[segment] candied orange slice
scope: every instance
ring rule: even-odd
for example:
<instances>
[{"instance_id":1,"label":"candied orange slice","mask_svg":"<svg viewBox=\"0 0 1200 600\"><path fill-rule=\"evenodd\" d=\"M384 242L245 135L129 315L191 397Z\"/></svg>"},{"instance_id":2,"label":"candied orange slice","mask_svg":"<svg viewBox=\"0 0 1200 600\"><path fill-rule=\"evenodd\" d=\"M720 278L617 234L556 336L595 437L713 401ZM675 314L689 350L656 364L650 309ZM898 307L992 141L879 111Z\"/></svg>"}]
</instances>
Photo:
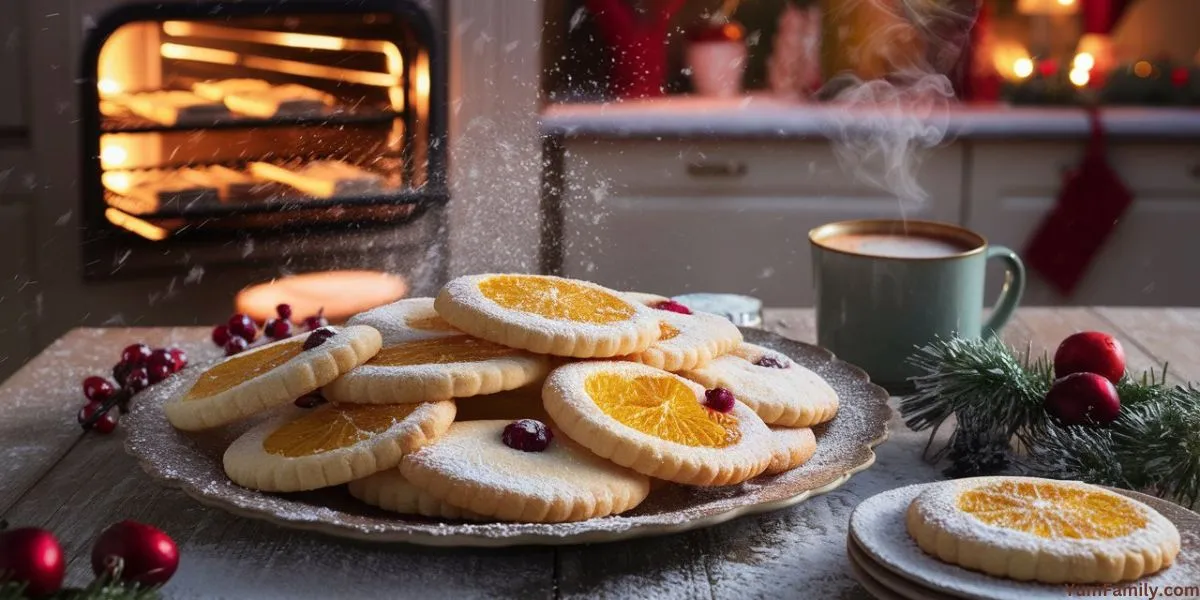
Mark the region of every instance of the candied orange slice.
<instances>
[{"instance_id":1,"label":"candied orange slice","mask_svg":"<svg viewBox=\"0 0 1200 600\"><path fill-rule=\"evenodd\" d=\"M432 315L423 317L414 317L407 320L407 324L410 328L429 331L453 331L456 329L438 315Z\"/></svg>"},{"instance_id":2,"label":"candied orange slice","mask_svg":"<svg viewBox=\"0 0 1200 600\"><path fill-rule=\"evenodd\" d=\"M660 321L659 325L660 327L660 335L658 341L664 341L672 339L680 334L680 330L665 322Z\"/></svg>"},{"instance_id":3,"label":"candied orange slice","mask_svg":"<svg viewBox=\"0 0 1200 600\"><path fill-rule=\"evenodd\" d=\"M628 320L636 314L633 305L614 294L582 285L571 281L528 275L499 275L484 279L478 284L482 295L505 308L541 316L550 319L602 324Z\"/></svg>"},{"instance_id":4,"label":"candied orange slice","mask_svg":"<svg viewBox=\"0 0 1200 600\"><path fill-rule=\"evenodd\" d=\"M327 404L281 426L264 439L263 448L265 452L290 458L309 456L351 446L387 430L410 415L421 404L379 405Z\"/></svg>"},{"instance_id":5,"label":"candied orange slice","mask_svg":"<svg viewBox=\"0 0 1200 600\"><path fill-rule=\"evenodd\" d=\"M407 342L384 348L366 364L374 366L408 366L412 365L475 362L517 354L519 350L464 335Z\"/></svg>"},{"instance_id":6,"label":"candied orange slice","mask_svg":"<svg viewBox=\"0 0 1200 600\"><path fill-rule=\"evenodd\" d=\"M303 352L303 339L297 339L292 341L284 342L243 353L219 363L203 373L186 394L183 400L193 400L207 398L226 391L241 383L265 373L282 365Z\"/></svg>"},{"instance_id":7,"label":"candied orange slice","mask_svg":"<svg viewBox=\"0 0 1200 600\"><path fill-rule=\"evenodd\" d=\"M684 445L720 448L735 444L742 438L736 417L708 409L699 402L694 391L679 380L669 375L629 377L614 373L594 373L585 380L585 391L604 413L621 423L643 433Z\"/></svg>"},{"instance_id":8,"label":"candied orange slice","mask_svg":"<svg viewBox=\"0 0 1200 600\"><path fill-rule=\"evenodd\" d=\"M1147 521L1142 512L1123 498L1115 495L1060 485L1053 482L1015 482L1007 481L983 486L963 492L957 500L958 508L988 525L1020 531L1051 539L1104 539L1124 536L1146 526Z\"/></svg>"}]
</instances>

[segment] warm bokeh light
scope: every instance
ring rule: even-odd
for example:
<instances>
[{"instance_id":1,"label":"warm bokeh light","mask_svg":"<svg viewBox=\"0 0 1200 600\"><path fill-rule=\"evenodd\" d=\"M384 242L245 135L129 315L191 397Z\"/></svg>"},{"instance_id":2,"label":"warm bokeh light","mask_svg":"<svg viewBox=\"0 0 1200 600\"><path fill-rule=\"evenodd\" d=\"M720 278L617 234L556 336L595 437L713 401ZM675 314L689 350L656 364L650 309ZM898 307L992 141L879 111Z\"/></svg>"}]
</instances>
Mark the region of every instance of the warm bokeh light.
<instances>
[{"instance_id":1,"label":"warm bokeh light","mask_svg":"<svg viewBox=\"0 0 1200 600\"><path fill-rule=\"evenodd\" d=\"M1153 72L1153 66L1146 60L1136 62L1133 69L1136 76L1143 78L1146 78L1151 76Z\"/></svg>"},{"instance_id":2,"label":"warm bokeh light","mask_svg":"<svg viewBox=\"0 0 1200 600\"><path fill-rule=\"evenodd\" d=\"M114 144L105 144L102 148L100 157L103 168L119 167L125 164L129 157L126 149L122 146Z\"/></svg>"},{"instance_id":3,"label":"warm bokeh light","mask_svg":"<svg viewBox=\"0 0 1200 600\"><path fill-rule=\"evenodd\" d=\"M1082 52L1075 56L1073 63L1074 68L1082 70L1089 71L1093 69L1095 65L1095 58L1090 53Z\"/></svg>"},{"instance_id":4,"label":"warm bokeh light","mask_svg":"<svg viewBox=\"0 0 1200 600\"><path fill-rule=\"evenodd\" d=\"M105 78L99 80L97 84L98 90L103 97L113 96L122 93L122 86L115 79Z\"/></svg>"},{"instance_id":5,"label":"warm bokeh light","mask_svg":"<svg viewBox=\"0 0 1200 600\"><path fill-rule=\"evenodd\" d=\"M1069 76L1071 83L1078 87L1082 87L1088 84L1090 80L1090 73L1086 70L1077 68L1070 71Z\"/></svg>"},{"instance_id":6,"label":"warm bokeh light","mask_svg":"<svg viewBox=\"0 0 1200 600\"><path fill-rule=\"evenodd\" d=\"M1070 6L1074 4L1076 0L1057 0L1060 5L1065 6Z\"/></svg>"},{"instance_id":7,"label":"warm bokeh light","mask_svg":"<svg viewBox=\"0 0 1200 600\"><path fill-rule=\"evenodd\" d=\"M1023 79L1032 75L1034 70L1034 62L1029 58L1020 58L1013 62L1013 73L1018 77Z\"/></svg>"}]
</instances>

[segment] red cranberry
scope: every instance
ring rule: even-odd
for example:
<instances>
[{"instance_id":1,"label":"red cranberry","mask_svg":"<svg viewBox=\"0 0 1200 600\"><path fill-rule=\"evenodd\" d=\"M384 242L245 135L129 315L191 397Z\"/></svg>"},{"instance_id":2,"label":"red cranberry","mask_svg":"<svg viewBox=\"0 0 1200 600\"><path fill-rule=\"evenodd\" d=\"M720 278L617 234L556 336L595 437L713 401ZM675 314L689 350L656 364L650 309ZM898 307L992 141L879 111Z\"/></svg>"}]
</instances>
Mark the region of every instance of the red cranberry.
<instances>
[{"instance_id":1,"label":"red cranberry","mask_svg":"<svg viewBox=\"0 0 1200 600\"><path fill-rule=\"evenodd\" d=\"M1045 409L1064 425L1109 424L1118 417L1120 410L1120 399L1115 386L1106 377L1093 373L1073 373L1054 382L1044 400Z\"/></svg>"},{"instance_id":2,"label":"red cranberry","mask_svg":"<svg viewBox=\"0 0 1200 600\"><path fill-rule=\"evenodd\" d=\"M188 363L188 357L185 351L179 348L171 348L169 351L174 362L175 370L177 372L185 368Z\"/></svg>"},{"instance_id":3,"label":"red cranberry","mask_svg":"<svg viewBox=\"0 0 1200 600\"><path fill-rule=\"evenodd\" d=\"M112 432L116 428L119 418L115 411L109 410L92 420L97 413L102 410L103 406L102 402L97 402L93 401L88 403L81 408L77 416L78 421L85 430L92 430L102 434L107 434Z\"/></svg>"},{"instance_id":4,"label":"red cranberry","mask_svg":"<svg viewBox=\"0 0 1200 600\"><path fill-rule=\"evenodd\" d=\"M257 336L257 327L252 318L245 314L239 313L230 317L227 325L231 335L243 338L246 342L253 342Z\"/></svg>"},{"instance_id":5,"label":"red cranberry","mask_svg":"<svg viewBox=\"0 0 1200 600\"><path fill-rule=\"evenodd\" d=\"M126 384L128 376L133 367L132 365L124 362L120 362L114 366L112 372L114 379L120 386L124 387Z\"/></svg>"},{"instance_id":6,"label":"red cranberry","mask_svg":"<svg viewBox=\"0 0 1200 600\"><path fill-rule=\"evenodd\" d=\"M334 337L335 333L334 331L328 328L320 328L310 333L303 343L303 350L310 350L319 346L326 342L330 338Z\"/></svg>"},{"instance_id":7,"label":"red cranberry","mask_svg":"<svg viewBox=\"0 0 1200 600\"><path fill-rule=\"evenodd\" d=\"M668 299L657 303L652 307L660 310L664 310L677 313L690 315L692 312L690 308L676 301Z\"/></svg>"},{"instance_id":8,"label":"red cranberry","mask_svg":"<svg viewBox=\"0 0 1200 600\"><path fill-rule=\"evenodd\" d=\"M736 400L733 393L729 390L725 388L714 388L705 391L705 399L704 403L708 408L721 413L728 413L732 411L735 405Z\"/></svg>"},{"instance_id":9,"label":"red cranberry","mask_svg":"<svg viewBox=\"0 0 1200 600\"><path fill-rule=\"evenodd\" d=\"M268 320L264 327L265 335L276 340L288 338L292 336L292 323L283 318Z\"/></svg>"},{"instance_id":10,"label":"red cranberry","mask_svg":"<svg viewBox=\"0 0 1200 600\"><path fill-rule=\"evenodd\" d=\"M294 401L295 406L307 409L314 408L326 402L326 401L320 394L305 394L307 395L301 396Z\"/></svg>"},{"instance_id":11,"label":"red cranberry","mask_svg":"<svg viewBox=\"0 0 1200 600\"><path fill-rule=\"evenodd\" d=\"M758 366L768 368L783 369L788 368L789 364L783 360L773 356L762 356L755 364Z\"/></svg>"},{"instance_id":12,"label":"red cranberry","mask_svg":"<svg viewBox=\"0 0 1200 600\"><path fill-rule=\"evenodd\" d=\"M83 392L85 397L90 401L103 402L111 397L115 391L115 387L106 379L98 376L90 376L85 379L83 383Z\"/></svg>"},{"instance_id":13,"label":"red cranberry","mask_svg":"<svg viewBox=\"0 0 1200 600\"><path fill-rule=\"evenodd\" d=\"M139 366L145 364L152 352L150 347L144 344L138 343L127 346L123 351L121 357L121 361L132 366Z\"/></svg>"},{"instance_id":14,"label":"red cranberry","mask_svg":"<svg viewBox=\"0 0 1200 600\"><path fill-rule=\"evenodd\" d=\"M553 437L552 431L543 423L537 420L529 419L521 419L508 424L504 429L502 435L502 442L511 448L527 452L540 452L546 450Z\"/></svg>"},{"instance_id":15,"label":"red cranberry","mask_svg":"<svg viewBox=\"0 0 1200 600\"><path fill-rule=\"evenodd\" d=\"M148 375L149 383L152 384L158 383L164 380L171 375L174 371L171 364L165 363L148 364L145 368Z\"/></svg>"},{"instance_id":16,"label":"red cranberry","mask_svg":"<svg viewBox=\"0 0 1200 600\"><path fill-rule=\"evenodd\" d=\"M238 336L232 336L224 346L225 354L227 356L232 356L244 351L248 348L249 344L245 339Z\"/></svg>"},{"instance_id":17,"label":"red cranberry","mask_svg":"<svg viewBox=\"0 0 1200 600\"><path fill-rule=\"evenodd\" d=\"M1112 336L1102 332L1088 331L1074 334L1064 339L1057 349L1054 358L1055 378L1061 378L1071 374L1084 372L1095 373L1104 377L1114 384L1119 382L1125 371L1125 356L1122 345Z\"/></svg>"},{"instance_id":18,"label":"red cranberry","mask_svg":"<svg viewBox=\"0 0 1200 600\"><path fill-rule=\"evenodd\" d=\"M304 320L304 326L307 330L311 331L328 326L328 322L323 315L323 308L321 308L316 315L308 317Z\"/></svg>"},{"instance_id":19,"label":"red cranberry","mask_svg":"<svg viewBox=\"0 0 1200 600\"><path fill-rule=\"evenodd\" d=\"M215 345L223 347L228 342L232 335L228 326L226 325L218 325L212 330L211 339Z\"/></svg>"},{"instance_id":20,"label":"red cranberry","mask_svg":"<svg viewBox=\"0 0 1200 600\"><path fill-rule=\"evenodd\" d=\"M175 360L171 352L166 349L157 349L153 351L146 364L147 367L156 367L160 365L166 366L168 371L172 373L176 370L175 365Z\"/></svg>"},{"instance_id":21,"label":"red cranberry","mask_svg":"<svg viewBox=\"0 0 1200 600\"><path fill-rule=\"evenodd\" d=\"M132 368L126 378L124 386L132 393L136 393L144 389L149 386L151 382L149 373L146 367L139 366Z\"/></svg>"},{"instance_id":22,"label":"red cranberry","mask_svg":"<svg viewBox=\"0 0 1200 600\"><path fill-rule=\"evenodd\" d=\"M292 307L288 304L282 303L276 306L276 313L280 319L286 320L290 320L293 313Z\"/></svg>"}]
</instances>

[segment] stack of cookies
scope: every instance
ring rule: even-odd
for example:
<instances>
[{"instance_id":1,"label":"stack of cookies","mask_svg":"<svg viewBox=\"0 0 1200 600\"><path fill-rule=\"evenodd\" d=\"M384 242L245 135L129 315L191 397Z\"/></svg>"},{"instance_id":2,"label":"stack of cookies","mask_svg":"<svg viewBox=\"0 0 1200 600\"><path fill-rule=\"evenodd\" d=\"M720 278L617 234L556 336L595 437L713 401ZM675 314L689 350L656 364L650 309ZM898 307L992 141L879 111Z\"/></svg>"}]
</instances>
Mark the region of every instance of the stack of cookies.
<instances>
[{"instance_id":1,"label":"stack of cookies","mask_svg":"<svg viewBox=\"0 0 1200 600\"><path fill-rule=\"evenodd\" d=\"M838 408L837 393L816 374L775 351L742 342L740 330L719 316L695 312L664 297L614 291L589 282L548 276L491 274L452 279L435 298L406 299L356 315L343 327L329 327L233 356L207 369L192 387L163 406L173 426L187 432L217 427L269 410L277 412L233 442L224 455L225 472L237 485L268 492L304 491L347 484L353 497L387 510L426 517L482 521L567 522L619 514L637 507L651 492L653 480L691 486L733 486L760 475L781 473L805 463L817 449L811 427L834 418ZM325 401L295 402L318 392Z\"/></svg>"}]
</instances>

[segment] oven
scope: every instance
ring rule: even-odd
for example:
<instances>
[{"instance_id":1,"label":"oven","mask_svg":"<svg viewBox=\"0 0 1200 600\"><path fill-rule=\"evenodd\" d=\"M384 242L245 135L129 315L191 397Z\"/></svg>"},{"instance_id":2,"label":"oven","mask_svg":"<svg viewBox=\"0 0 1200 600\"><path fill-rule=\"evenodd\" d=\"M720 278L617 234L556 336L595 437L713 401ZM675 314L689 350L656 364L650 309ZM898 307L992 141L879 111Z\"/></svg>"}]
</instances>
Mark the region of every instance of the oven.
<instances>
[{"instance_id":1,"label":"oven","mask_svg":"<svg viewBox=\"0 0 1200 600\"><path fill-rule=\"evenodd\" d=\"M117 4L99 16L85 34L78 80L80 153L78 190L83 279L94 282L151 277L186 277L199 267L213 273L227 266L247 281L289 273L346 268L384 270L409 278L410 294L427 294L444 280L448 267L445 207L449 199L447 175L447 80L443 37L428 6L407 0L244 0L235 2L157 2Z\"/></svg>"}]
</instances>

